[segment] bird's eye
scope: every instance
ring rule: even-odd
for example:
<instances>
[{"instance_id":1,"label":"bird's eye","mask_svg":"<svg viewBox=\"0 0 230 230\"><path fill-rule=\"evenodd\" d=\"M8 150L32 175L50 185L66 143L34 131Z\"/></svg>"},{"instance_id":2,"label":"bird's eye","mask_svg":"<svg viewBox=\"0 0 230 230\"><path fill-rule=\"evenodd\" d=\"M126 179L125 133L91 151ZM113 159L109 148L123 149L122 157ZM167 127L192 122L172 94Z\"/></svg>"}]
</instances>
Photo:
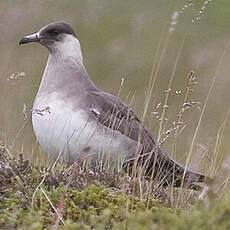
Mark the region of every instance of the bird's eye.
<instances>
[{"instance_id":1,"label":"bird's eye","mask_svg":"<svg viewBox=\"0 0 230 230\"><path fill-rule=\"evenodd\" d=\"M53 36L56 36L60 33L56 30L51 30L50 29L49 34Z\"/></svg>"}]
</instances>

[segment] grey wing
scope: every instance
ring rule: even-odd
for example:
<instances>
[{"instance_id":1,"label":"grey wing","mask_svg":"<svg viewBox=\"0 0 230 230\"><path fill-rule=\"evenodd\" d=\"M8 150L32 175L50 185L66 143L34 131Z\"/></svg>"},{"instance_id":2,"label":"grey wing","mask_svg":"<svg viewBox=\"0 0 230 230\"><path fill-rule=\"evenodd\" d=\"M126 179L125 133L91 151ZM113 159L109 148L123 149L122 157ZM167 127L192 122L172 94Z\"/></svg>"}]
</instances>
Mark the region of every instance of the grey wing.
<instances>
[{"instance_id":1,"label":"grey wing","mask_svg":"<svg viewBox=\"0 0 230 230\"><path fill-rule=\"evenodd\" d=\"M141 149L142 154L149 152L155 147L155 143L153 139L152 135L148 129L143 125L139 119L129 107L129 106L125 105L121 100L114 96L110 94L104 92L98 91L94 91L91 100L92 104L91 106L92 110L100 123L109 128L118 131L124 135L128 136L131 139L141 143L143 147L142 151Z\"/></svg>"},{"instance_id":2,"label":"grey wing","mask_svg":"<svg viewBox=\"0 0 230 230\"><path fill-rule=\"evenodd\" d=\"M134 140L142 144L142 149L139 149L139 161L143 166L144 164L147 171L147 174L151 174L153 167L158 171L161 167L165 168L166 164L171 164L172 162L167 155L158 148L157 148L152 136L150 132L141 122L131 109L120 100L116 97L110 94L100 91L93 92L91 100L92 104L92 110L100 123L111 129L116 130ZM131 158L128 164L132 166L134 162L134 158ZM155 165L154 160L156 163Z\"/></svg>"},{"instance_id":3,"label":"grey wing","mask_svg":"<svg viewBox=\"0 0 230 230\"><path fill-rule=\"evenodd\" d=\"M160 149L155 143L153 137L148 128L143 125L139 119L129 107L122 102L116 97L110 94L100 91L93 91L90 100L92 104L92 111L97 118L100 123L111 129L116 130L134 140L137 142L139 141L142 145L142 149L140 150L140 154L139 163L145 166L145 175L150 176L154 170L154 177L158 177L161 178L163 185L167 185L172 184L177 187L181 185L184 171L185 170L183 166L173 160ZM197 186L192 183L199 181L204 181L204 176L193 172L188 170L185 175L185 180L188 184L187 186L195 190ZM134 162L133 159L128 164L132 166Z\"/></svg>"}]
</instances>

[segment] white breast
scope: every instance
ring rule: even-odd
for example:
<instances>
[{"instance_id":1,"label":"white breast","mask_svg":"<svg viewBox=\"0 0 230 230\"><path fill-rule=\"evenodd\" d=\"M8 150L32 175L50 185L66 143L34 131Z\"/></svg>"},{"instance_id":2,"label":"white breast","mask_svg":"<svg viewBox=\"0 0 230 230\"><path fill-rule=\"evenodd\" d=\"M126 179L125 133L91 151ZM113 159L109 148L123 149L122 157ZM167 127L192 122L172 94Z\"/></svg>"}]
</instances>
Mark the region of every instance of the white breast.
<instances>
[{"instance_id":1,"label":"white breast","mask_svg":"<svg viewBox=\"0 0 230 230\"><path fill-rule=\"evenodd\" d=\"M119 132L114 131L99 123L95 115L95 120L88 114L93 113L89 108L81 109L86 99L78 90L85 87L86 84L82 84L83 79L78 78L85 74L85 81L92 84L85 73L79 40L71 35L64 35L62 42L57 42L52 45L52 51L49 56L39 89L34 104L33 109L32 122L36 136L43 150L55 159L59 156L66 161L73 162L79 157L88 158L95 160L104 157L115 160L125 156L125 158L133 157L136 153L137 143ZM74 102L82 104L80 109L76 103L72 109L72 102L69 98L67 91L72 87L71 82L78 82L76 89L76 93ZM85 103L86 107L90 103Z\"/></svg>"},{"instance_id":2,"label":"white breast","mask_svg":"<svg viewBox=\"0 0 230 230\"><path fill-rule=\"evenodd\" d=\"M34 131L39 142L44 151L50 155L55 159L59 157L65 161L72 162L76 161L79 157L89 159L98 160L99 158L104 157L114 160L119 160L124 157L128 158L135 155L136 149L136 142L128 138L117 131L111 130L104 126L97 123L97 120L93 121L89 121L88 117L85 111L80 110L78 111L73 111L71 107L63 101L57 100L57 96L53 95L48 98L41 97L37 97L35 103L34 103L32 119Z\"/></svg>"}]
</instances>

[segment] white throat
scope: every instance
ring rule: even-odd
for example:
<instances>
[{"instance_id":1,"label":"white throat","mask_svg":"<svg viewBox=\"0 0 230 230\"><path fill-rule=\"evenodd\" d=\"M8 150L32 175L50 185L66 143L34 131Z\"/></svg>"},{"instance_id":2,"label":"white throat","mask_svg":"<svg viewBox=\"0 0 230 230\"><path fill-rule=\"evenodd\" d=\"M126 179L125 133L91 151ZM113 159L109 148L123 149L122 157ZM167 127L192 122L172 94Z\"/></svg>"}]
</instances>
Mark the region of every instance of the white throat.
<instances>
[{"instance_id":1,"label":"white throat","mask_svg":"<svg viewBox=\"0 0 230 230\"><path fill-rule=\"evenodd\" d=\"M51 48L51 55L59 56L59 58L68 59L70 59L69 58L78 63L83 63L83 58L80 43L78 39L72 35L70 34L64 34L62 40L63 41L58 41L53 44Z\"/></svg>"}]
</instances>

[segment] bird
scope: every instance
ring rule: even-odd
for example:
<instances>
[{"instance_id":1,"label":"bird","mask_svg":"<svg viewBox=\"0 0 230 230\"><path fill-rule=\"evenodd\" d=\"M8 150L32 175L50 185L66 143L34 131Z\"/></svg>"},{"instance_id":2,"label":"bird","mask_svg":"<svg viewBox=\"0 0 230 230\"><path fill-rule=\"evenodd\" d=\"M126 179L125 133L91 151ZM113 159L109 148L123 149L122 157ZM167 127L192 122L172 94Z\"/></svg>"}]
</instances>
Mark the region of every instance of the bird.
<instances>
[{"instance_id":1,"label":"bird","mask_svg":"<svg viewBox=\"0 0 230 230\"><path fill-rule=\"evenodd\" d=\"M79 159L86 159L94 165L102 160L108 162L112 165L119 161L121 165L128 173L133 172L135 168L139 167L143 169L143 176L149 178L160 179L162 186L183 187L194 190L200 189L198 182L205 182L206 176L192 171L186 168L172 159L160 148L154 140L153 135L128 105L124 103L117 97L98 88L89 77L84 64L80 43L78 37L72 27L67 23L63 21L57 21L44 26L37 32L22 37L19 42L20 45L33 42L38 43L47 48L49 55L33 105L32 114L32 123L35 135L42 149L55 160L59 160L70 164L75 162Z\"/></svg>"}]
</instances>

